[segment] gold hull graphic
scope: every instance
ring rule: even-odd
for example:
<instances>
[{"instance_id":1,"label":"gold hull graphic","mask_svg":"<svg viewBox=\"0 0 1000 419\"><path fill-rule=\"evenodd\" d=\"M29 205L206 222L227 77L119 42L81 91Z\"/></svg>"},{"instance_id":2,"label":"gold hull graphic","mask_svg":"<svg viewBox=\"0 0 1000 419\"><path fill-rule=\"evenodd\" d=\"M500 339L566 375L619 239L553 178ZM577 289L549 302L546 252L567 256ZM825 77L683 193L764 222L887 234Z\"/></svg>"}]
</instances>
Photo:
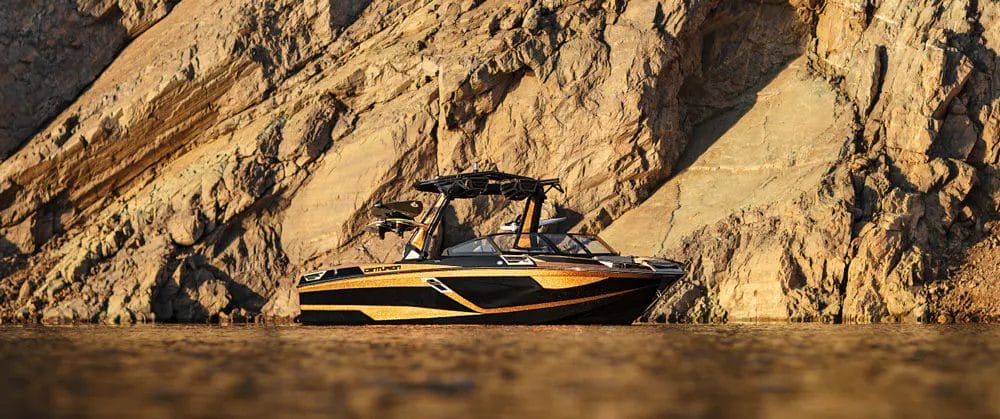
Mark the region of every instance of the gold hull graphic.
<instances>
[{"instance_id":1,"label":"gold hull graphic","mask_svg":"<svg viewBox=\"0 0 1000 419\"><path fill-rule=\"evenodd\" d=\"M469 323L531 324L554 323L621 324L631 322L655 299L657 290L672 279L665 275L652 273L621 272L607 269L553 268L536 267L476 268L421 264L361 266L361 274L321 282L300 284L299 289L303 323L369 324L380 323Z\"/></svg>"}]
</instances>

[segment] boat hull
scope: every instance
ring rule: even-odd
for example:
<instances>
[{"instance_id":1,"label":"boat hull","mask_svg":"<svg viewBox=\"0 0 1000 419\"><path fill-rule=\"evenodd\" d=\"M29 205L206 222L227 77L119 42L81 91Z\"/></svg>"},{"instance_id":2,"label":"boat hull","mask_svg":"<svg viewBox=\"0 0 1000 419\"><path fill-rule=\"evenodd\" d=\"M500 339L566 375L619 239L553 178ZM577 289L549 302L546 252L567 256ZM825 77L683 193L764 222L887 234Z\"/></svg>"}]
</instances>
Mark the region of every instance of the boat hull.
<instances>
[{"instance_id":1,"label":"boat hull","mask_svg":"<svg viewBox=\"0 0 1000 419\"><path fill-rule=\"evenodd\" d=\"M307 324L631 324L656 299L658 290L672 282L677 277L655 274L561 269L477 269L445 268L350 278L303 286L299 290L301 312L300 321Z\"/></svg>"}]
</instances>

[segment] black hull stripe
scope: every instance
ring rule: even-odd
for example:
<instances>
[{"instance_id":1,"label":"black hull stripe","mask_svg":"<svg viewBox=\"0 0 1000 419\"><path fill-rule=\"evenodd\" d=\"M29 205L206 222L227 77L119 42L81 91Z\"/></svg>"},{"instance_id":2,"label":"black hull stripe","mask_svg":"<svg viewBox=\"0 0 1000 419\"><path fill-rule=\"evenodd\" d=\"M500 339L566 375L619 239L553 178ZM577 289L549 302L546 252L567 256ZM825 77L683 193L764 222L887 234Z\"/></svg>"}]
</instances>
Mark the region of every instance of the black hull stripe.
<instances>
[{"instance_id":1,"label":"black hull stripe","mask_svg":"<svg viewBox=\"0 0 1000 419\"><path fill-rule=\"evenodd\" d=\"M515 306L550 303L568 300L591 297L646 287L660 285L655 280L640 278L612 278L581 286L561 289L546 289L530 277L443 277L439 280L463 297L479 307L490 309Z\"/></svg>"},{"instance_id":2,"label":"black hull stripe","mask_svg":"<svg viewBox=\"0 0 1000 419\"><path fill-rule=\"evenodd\" d=\"M300 305L373 305L396 306L408 306L455 311L474 312L474 311L440 293L429 286L424 287L397 287L363 288L306 292L300 292L299 297Z\"/></svg>"}]
</instances>

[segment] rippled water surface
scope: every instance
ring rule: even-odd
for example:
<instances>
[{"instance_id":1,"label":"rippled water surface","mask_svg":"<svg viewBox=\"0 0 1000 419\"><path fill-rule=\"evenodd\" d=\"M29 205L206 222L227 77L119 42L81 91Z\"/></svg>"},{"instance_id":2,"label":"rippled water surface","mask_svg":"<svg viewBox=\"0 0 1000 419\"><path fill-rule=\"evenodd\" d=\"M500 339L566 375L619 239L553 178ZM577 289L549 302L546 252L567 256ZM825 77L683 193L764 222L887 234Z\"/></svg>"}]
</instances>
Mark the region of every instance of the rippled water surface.
<instances>
[{"instance_id":1,"label":"rippled water surface","mask_svg":"<svg viewBox=\"0 0 1000 419\"><path fill-rule=\"evenodd\" d=\"M554 417L988 417L1000 415L1000 326L920 326L740 325L722 326L543 327L262 327L258 326L0 327L0 416L175 417L281 416L414 417L517 417L525 414Z\"/></svg>"}]
</instances>

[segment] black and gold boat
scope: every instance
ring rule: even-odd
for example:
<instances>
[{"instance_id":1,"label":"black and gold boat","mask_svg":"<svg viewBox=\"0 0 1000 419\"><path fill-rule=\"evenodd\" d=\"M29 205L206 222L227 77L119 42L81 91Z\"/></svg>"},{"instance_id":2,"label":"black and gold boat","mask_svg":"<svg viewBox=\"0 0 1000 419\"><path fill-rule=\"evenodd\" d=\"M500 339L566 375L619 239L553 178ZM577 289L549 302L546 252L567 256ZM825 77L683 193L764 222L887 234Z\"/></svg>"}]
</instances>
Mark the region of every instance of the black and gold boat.
<instances>
[{"instance_id":1,"label":"black and gold boat","mask_svg":"<svg viewBox=\"0 0 1000 419\"><path fill-rule=\"evenodd\" d=\"M418 191L439 193L438 199L419 222L415 220L424 210L419 200L377 204L373 210L376 220L368 227L379 234L413 232L400 261L394 263L339 267L302 276L297 287L301 309L301 322L309 324L370 324L393 323L416 324L628 324L638 318L657 296L658 292L681 277L684 273L680 263L663 259L621 256L595 235L540 232L540 227L557 220L540 220L542 204L551 189L562 191L558 179L541 180L494 171L476 171L417 182L414 186ZM483 195L498 195L513 201L525 201L523 214L503 232L473 239L442 249L445 210L453 200L474 198Z\"/></svg>"}]
</instances>

